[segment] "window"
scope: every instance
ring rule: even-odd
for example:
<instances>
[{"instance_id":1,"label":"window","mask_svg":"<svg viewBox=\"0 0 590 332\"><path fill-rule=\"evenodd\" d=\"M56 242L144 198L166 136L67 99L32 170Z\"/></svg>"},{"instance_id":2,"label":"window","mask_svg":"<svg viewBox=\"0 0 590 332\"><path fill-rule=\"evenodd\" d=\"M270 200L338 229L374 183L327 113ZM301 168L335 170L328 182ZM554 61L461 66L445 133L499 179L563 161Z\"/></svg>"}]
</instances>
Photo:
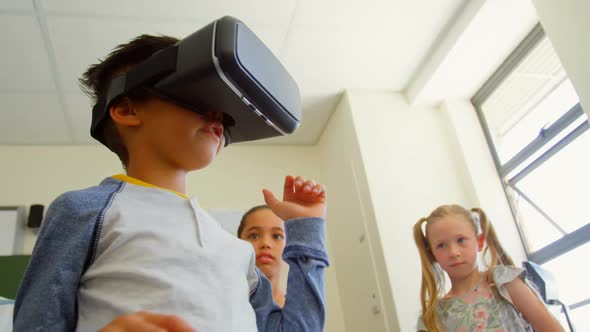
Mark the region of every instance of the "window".
<instances>
[{"instance_id":1,"label":"window","mask_svg":"<svg viewBox=\"0 0 590 332\"><path fill-rule=\"evenodd\" d=\"M590 322L587 317L590 310L590 269L586 266L590 255L590 193L590 127L586 113L582 109L577 94L541 26L537 25L476 94L472 99L503 184L529 260L536 262L554 274L560 293L560 300L569 306L574 325L579 330L590 330Z\"/></svg>"}]
</instances>

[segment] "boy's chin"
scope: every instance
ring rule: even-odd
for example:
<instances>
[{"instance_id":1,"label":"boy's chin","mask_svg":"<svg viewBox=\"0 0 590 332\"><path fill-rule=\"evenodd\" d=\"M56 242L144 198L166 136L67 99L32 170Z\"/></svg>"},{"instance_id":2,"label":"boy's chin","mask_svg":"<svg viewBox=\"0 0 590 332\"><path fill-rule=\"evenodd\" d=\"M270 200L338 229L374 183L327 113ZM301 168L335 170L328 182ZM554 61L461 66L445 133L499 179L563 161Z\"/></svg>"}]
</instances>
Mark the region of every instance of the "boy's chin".
<instances>
[{"instance_id":1,"label":"boy's chin","mask_svg":"<svg viewBox=\"0 0 590 332\"><path fill-rule=\"evenodd\" d=\"M195 158L191 164L191 167L188 168L192 170L197 170L205 168L214 162L214 161L218 155L221 151L222 150L209 149L211 150L201 151L194 154L199 158Z\"/></svg>"},{"instance_id":2,"label":"boy's chin","mask_svg":"<svg viewBox=\"0 0 590 332\"><path fill-rule=\"evenodd\" d=\"M204 162L196 163L192 165L189 168L190 171L195 171L207 168L208 166L212 164L214 159L212 159L208 162Z\"/></svg>"}]
</instances>

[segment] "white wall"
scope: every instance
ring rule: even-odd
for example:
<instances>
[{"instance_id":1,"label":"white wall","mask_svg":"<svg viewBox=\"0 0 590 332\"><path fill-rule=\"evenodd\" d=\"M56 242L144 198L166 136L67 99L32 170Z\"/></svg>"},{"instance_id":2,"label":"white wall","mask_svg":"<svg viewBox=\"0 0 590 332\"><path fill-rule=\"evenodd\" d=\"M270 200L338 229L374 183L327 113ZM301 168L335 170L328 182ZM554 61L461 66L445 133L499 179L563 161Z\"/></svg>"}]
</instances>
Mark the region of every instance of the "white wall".
<instances>
[{"instance_id":1,"label":"white wall","mask_svg":"<svg viewBox=\"0 0 590 332\"><path fill-rule=\"evenodd\" d=\"M29 205L35 203L47 205L60 194L66 191L78 189L95 185L105 177L122 172L122 168L116 157L105 148L94 146L0 146L0 182L2 186L0 193L0 205Z\"/></svg>"},{"instance_id":2,"label":"white wall","mask_svg":"<svg viewBox=\"0 0 590 332\"><path fill-rule=\"evenodd\" d=\"M244 210L250 207L264 203L261 191L264 186L273 191L278 197L282 196L282 186L285 174L295 174L310 178L319 179L320 170L316 147L304 146L256 146L234 145L223 151L210 167L190 175L188 181L188 194L196 196L200 204L206 209ZM47 205L61 193L95 185L104 178L123 171L117 158L110 151L100 146L0 146L0 182L2 186L0 190L0 206L28 205L36 203ZM339 295L334 268L329 268L326 273L327 303L328 307L326 331L341 331L342 319L339 303ZM35 233L28 228L24 252L30 252L34 244Z\"/></svg>"},{"instance_id":3,"label":"white wall","mask_svg":"<svg viewBox=\"0 0 590 332\"><path fill-rule=\"evenodd\" d=\"M117 158L106 149L95 146L0 146L0 182L2 186L0 190L0 206L24 205L28 207L32 204L42 204L46 206L63 192L87 187L95 185L107 176L123 172ZM33 230L26 228L24 253L30 253L34 244L37 230Z\"/></svg>"},{"instance_id":4,"label":"white wall","mask_svg":"<svg viewBox=\"0 0 590 332\"><path fill-rule=\"evenodd\" d=\"M590 21L587 14L590 13L590 2L586 0L568 0L564 1L546 0L533 0L532 2L536 8L541 23L575 88L585 111L590 118L590 65L588 61L590 57L590 44L588 41L588 35L590 32Z\"/></svg>"},{"instance_id":5,"label":"white wall","mask_svg":"<svg viewBox=\"0 0 590 332\"><path fill-rule=\"evenodd\" d=\"M338 331L357 331L398 331L398 323L383 257L383 251L380 244L372 205L351 112L348 97L345 93L331 118L318 144L321 163L321 179L327 185L329 205L328 214L328 234L332 243L331 261L336 273L344 320Z\"/></svg>"},{"instance_id":6,"label":"white wall","mask_svg":"<svg viewBox=\"0 0 590 332\"><path fill-rule=\"evenodd\" d=\"M471 207L474 203L471 192L462 177L463 166L458 157L443 114L439 110L430 108L412 109L401 94L389 92L353 91L350 96L352 110L366 172L386 265L395 301L395 306L401 331L415 331L417 317L419 313L419 289L421 274L419 256L412 237L412 225L440 204L456 203Z\"/></svg>"},{"instance_id":7,"label":"white wall","mask_svg":"<svg viewBox=\"0 0 590 332\"><path fill-rule=\"evenodd\" d=\"M263 187L272 190L277 197L282 197L283 180L286 175L300 175L306 178L318 179L320 173L318 160L315 147L306 146L266 146L230 145L210 166L203 170L191 173L188 180L188 192L196 196L201 204L206 208L247 209L256 205L264 204L262 193Z\"/></svg>"},{"instance_id":8,"label":"white wall","mask_svg":"<svg viewBox=\"0 0 590 332\"><path fill-rule=\"evenodd\" d=\"M487 213L495 228L499 239L506 250L512 257L516 264L526 259L523 243L518 231L499 177L474 108L470 102L462 100L445 101L441 107L448 121L458 148L458 157L463 161L465 166L464 179L474 191L474 204L480 207Z\"/></svg>"}]
</instances>

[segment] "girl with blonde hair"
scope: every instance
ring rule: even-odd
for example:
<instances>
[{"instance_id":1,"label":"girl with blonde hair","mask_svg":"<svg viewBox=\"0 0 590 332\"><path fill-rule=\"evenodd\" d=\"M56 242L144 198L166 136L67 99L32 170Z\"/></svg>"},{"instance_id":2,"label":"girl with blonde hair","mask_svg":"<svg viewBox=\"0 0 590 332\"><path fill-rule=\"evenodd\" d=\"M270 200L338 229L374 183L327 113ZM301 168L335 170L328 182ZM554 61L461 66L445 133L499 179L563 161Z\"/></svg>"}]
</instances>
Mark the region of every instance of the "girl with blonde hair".
<instances>
[{"instance_id":1,"label":"girl with blonde hair","mask_svg":"<svg viewBox=\"0 0 590 332\"><path fill-rule=\"evenodd\" d=\"M413 227L414 238L419 251L422 267L421 301L422 314L418 321L417 330L430 332L451 331L534 331L538 332L551 331L564 331L561 326L525 281L524 269L513 266L513 261L500 244L495 231L483 210L476 208L468 210L458 205L444 205L435 209L428 217L420 219ZM448 275L451 282L451 289L445 295L444 272ZM478 268L479 252L485 267L485 272Z\"/></svg>"}]
</instances>

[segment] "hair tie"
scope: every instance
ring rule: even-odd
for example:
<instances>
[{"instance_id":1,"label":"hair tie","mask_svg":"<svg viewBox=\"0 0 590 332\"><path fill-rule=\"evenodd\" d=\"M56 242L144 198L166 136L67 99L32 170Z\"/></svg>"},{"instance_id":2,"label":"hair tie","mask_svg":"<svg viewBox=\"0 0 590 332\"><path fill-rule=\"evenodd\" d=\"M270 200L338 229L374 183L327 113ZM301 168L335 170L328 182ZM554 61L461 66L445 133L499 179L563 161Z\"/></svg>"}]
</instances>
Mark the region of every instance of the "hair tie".
<instances>
[{"instance_id":1,"label":"hair tie","mask_svg":"<svg viewBox=\"0 0 590 332\"><path fill-rule=\"evenodd\" d=\"M477 236L479 236L482 234L482 230L480 222L480 217L479 213L475 211L471 211L471 217L475 227Z\"/></svg>"},{"instance_id":2,"label":"hair tie","mask_svg":"<svg viewBox=\"0 0 590 332\"><path fill-rule=\"evenodd\" d=\"M426 225L428 221L427 219L424 219L422 223L421 224L421 229L423 237L426 238Z\"/></svg>"}]
</instances>

